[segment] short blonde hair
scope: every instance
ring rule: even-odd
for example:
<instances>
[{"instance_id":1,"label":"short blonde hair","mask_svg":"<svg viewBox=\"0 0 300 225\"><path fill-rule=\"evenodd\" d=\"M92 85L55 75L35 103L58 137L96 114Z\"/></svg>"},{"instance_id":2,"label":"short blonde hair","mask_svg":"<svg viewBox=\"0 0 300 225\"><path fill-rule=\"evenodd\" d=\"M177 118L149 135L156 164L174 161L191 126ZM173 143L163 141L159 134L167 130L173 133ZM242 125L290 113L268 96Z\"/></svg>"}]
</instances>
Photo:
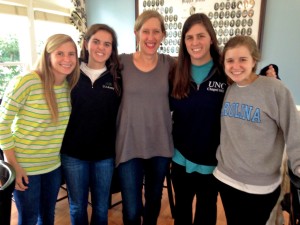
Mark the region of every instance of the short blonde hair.
<instances>
[{"instance_id":1,"label":"short blonde hair","mask_svg":"<svg viewBox=\"0 0 300 225\"><path fill-rule=\"evenodd\" d=\"M261 58L261 55L256 43L253 38L252 38L249 36L237 35L239 36L232 37L226 44L223 50L222 59L222 63L224 67L225 56L226 52L230 49L234 48L238 46L245 46L249 50L252 57L256 62L254 67L252 68L252 72L256 73L257 67L257 62L259 62Z\"/></svg>"},{"instance_id":2,"label":"short blonde hair","mask_svg":"<svg viewBox=\"0 0 300 225\"><path fill-rule=\"evenodd\" d=\"M135 22L134 29L135 32L138 32L146 21L151 18L157 18L159 20L161 27L162 32L165 34L166 34L166 30L165 28L163 16L161 14L154 10L146 10L138 16Z\"/></svg>"}]
</instances>

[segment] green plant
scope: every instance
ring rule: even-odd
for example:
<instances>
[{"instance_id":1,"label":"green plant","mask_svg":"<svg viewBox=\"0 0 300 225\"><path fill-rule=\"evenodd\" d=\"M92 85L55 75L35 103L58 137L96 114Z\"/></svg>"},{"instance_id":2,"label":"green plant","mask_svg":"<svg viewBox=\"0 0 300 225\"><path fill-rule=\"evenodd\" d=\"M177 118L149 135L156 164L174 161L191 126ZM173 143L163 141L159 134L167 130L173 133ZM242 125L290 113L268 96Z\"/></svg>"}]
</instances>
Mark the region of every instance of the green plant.
<instances>
[{"instance_id":1,"label":"green plant","mask_svg":"<svg viewBox=\"0 0 300 225\"><path fill-rule=\"evenodd\" d=\"M8 82L16 75L20 74L22 70L22 66L18 65L8 65L10 64L5 65L5 63L10 62L19 62L20 60L19 48L19 44L18 40L16 36L11 34L9 35L0 37L0 63L2 63L2 65L0 65L0 98L2 98L3 94Z\"/></svg>"},{"instance_id":2,"label":"green plant","mask_svg":"<svg viewBox=\"0 0 300 225\"><path fill-rule=\"evenodd\" d=\"M22 71L22 67L20 66L0 66L0 97L1 99L3 95L6 87L9 81L16 75L20 74Z\"/></svg>"},{"instance_id":3,"label":"green plant","mask_svg":"<svg viewBox=\"0 0 300 225\"><path fill-rule=\"evenodd\" d=\"M0 62L15 62L20 61L19 46L18 40L16 36L16 35L9 34L9 35L2 37L0 37Z\"/></svg>"}]
</instances>

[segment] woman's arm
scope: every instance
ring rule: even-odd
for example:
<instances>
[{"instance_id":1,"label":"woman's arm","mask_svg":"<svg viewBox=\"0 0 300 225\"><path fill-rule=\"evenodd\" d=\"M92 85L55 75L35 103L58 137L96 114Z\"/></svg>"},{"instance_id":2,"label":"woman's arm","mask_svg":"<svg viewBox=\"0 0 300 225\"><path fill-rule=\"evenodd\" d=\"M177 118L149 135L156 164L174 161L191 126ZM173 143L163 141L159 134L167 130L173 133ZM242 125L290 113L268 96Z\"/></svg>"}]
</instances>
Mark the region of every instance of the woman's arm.
<instances>
[{"instance_id":1,"label":"woman's arm","mask_svg":"<svg viewBox=\"0 0 300 225\"><path fill-rule=\"evenodd\" d=\"M12 165L15 170L16 174L16 178L15 189L21 191L25 191L28 187L24 184L28 184L29 182L28 177L25 170L23 169L17 161L15 156L15 152L14 149L8 149L10 150L5 150L4 152L6 160L10 165Z\"/></svg>"}]
</instances>

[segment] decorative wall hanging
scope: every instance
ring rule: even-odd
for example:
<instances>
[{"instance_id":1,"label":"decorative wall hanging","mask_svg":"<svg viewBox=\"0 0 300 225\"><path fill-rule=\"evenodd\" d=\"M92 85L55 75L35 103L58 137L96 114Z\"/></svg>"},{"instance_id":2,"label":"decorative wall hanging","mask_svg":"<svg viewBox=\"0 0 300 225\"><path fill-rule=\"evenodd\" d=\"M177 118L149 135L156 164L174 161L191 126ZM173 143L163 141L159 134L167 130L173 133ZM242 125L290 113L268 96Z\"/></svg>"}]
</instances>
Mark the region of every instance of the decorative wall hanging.
<instances>
[{"instance_id":1,"label":"decorative wall hanging","mask_svg":"<svg viewBox=\"0 0 300 225\"><path fill-rule=\"evenodd\" d=\"M158 51L162 53L170 54L172 56L178 56L179 44L181 35L181 30L185 21L191 14L198 13L205 13L210 18L216 33L220 48L222 49L229 38L238 35L247 35L252 37L256 41L259 48L261 47L262 33L266 4L266 0L135 0L136 12L136 17L145 10L157 10L164 18L166 30L167 31L166 40L162 43L161 47Z\"/></svg>"}]
</instances>

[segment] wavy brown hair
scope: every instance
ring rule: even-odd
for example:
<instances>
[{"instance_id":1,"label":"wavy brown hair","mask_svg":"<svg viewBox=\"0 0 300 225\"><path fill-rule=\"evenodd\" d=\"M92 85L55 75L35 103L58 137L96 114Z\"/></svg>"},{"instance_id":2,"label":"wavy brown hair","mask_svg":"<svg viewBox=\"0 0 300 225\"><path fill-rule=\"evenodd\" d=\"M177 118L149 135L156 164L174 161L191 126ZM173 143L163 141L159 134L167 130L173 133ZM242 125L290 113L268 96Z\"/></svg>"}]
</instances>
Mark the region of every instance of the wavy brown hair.
<instances>
[{"instance_id":1,"label":"wavy brown hair","mask_svg":"<svg viewBox=\"0 0 300 225\"><path fill-rule=\"evenodd\" d=\"M105 24L92 24L88 29L85 35L84 36L84 40L82 44L81 52L80 56L80 60L86 63L88 63L89 56L89 52L86 48L85 43L88 43L93 35L99 31L105 31L112 35L112 52L109 58L106 62L105 64L106 66L109 70L113 77L113 82L114 88L117 94L121 96L121 88L119 85L118 79L120 79L121 70L121 66L119 61L118 52L118 48L117 50L118 45L116 32L109 26Z\"/></svg>"}]
</instances>

